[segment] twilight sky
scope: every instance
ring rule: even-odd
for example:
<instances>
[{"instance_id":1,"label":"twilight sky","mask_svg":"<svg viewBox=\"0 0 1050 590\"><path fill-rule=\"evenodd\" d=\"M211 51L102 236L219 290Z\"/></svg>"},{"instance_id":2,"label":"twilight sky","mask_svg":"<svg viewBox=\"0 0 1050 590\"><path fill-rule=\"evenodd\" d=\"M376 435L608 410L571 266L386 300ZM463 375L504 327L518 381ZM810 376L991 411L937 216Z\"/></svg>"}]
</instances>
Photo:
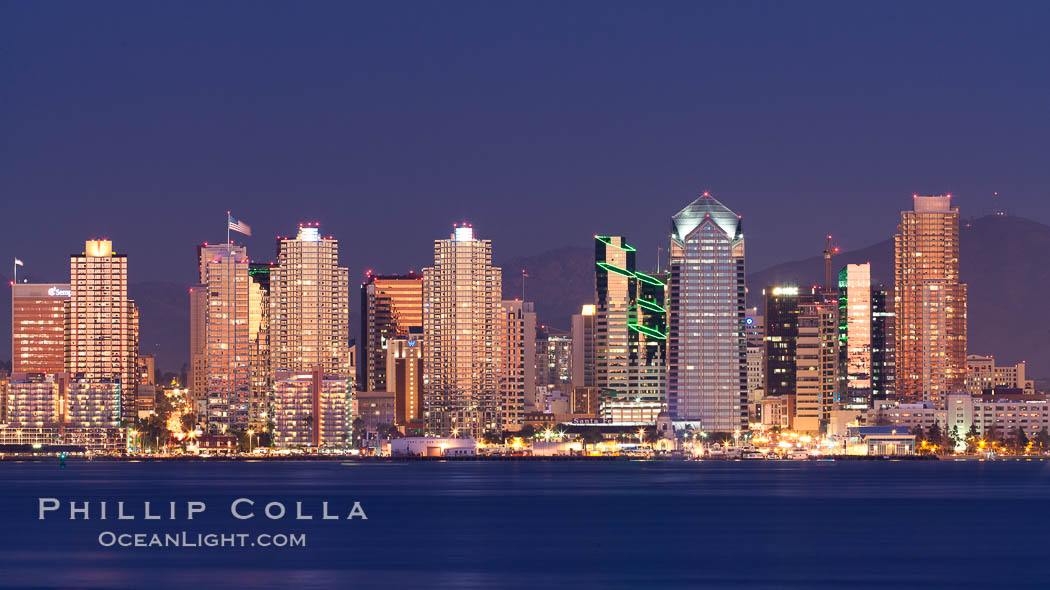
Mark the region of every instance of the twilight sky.
<instances>
[{"instance_id":1,"label":"twilight sky","mask_svg":"<svg viewBox=\"0 0 1050 590\"><path fill-rule=\"evenodd\" d=\"M391 274L426 265L434 238L446 237L454 220L470 220L482 237L493 238L497 260L571 244L589 246L593 233L627 234L646 265L666 238L669 217L705 189L743 215L751 269L816 254L830 231L845 251L889 237L911 194L952 192L965 217L989 212L994 190L1010 212L1050 223L1050 3L683 2L679 3L554 2L62 3L23 2L0 3L0 189L5 221L0 243L5 277L16 255L39 280L65 280L69 256L90 236L108 236L130 258L132 280L193 281L195 243L223 240L226 208L257 230L246 242L254 259L272 259L275 235L293 233L298 221L321 221L323 231L338 236L353 282L368 268Z\"/></svg>"}]
</instances>

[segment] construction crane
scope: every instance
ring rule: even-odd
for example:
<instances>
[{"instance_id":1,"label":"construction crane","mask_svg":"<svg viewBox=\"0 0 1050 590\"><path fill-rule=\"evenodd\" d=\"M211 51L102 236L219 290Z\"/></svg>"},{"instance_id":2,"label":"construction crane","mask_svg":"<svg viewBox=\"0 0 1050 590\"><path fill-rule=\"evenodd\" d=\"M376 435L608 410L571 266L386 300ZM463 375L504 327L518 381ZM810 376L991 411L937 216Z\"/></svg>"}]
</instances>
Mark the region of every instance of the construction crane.
<instances>
[{"instance_id":1,"label":"construction crane","mask_svg":"<svg viewBox=\"0 0 1050 590\"><path fill-rule=\"evenodd\" d=\"M825 282L824 286L825 292L831 292L835 290L835 283L833 283L832 262L832 256L839 253L839 248L835 246L832 239L832 235L826 235L827 241L823 252L825 263Z\"/></svg>"}]
</instances>

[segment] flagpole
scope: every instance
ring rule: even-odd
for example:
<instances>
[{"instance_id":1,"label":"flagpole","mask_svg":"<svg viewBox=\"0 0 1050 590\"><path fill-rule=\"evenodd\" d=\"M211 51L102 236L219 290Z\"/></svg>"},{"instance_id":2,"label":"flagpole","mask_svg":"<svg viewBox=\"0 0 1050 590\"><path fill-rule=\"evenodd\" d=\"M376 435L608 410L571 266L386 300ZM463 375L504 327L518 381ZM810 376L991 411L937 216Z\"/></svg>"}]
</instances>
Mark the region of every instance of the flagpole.
<instances>
[{"instance_id":1,"label":"flagpole","mask_svg":"<svg viewBox=\"0 0 1050 590\"><path fill-rule=\"evenodd\" d=\"M232 254L232 249L230 229L230 225L229 221L231 213L228 209L227 214L228 215L227 222L227 236L228 252Z\"/></svg>"}]
</instances>

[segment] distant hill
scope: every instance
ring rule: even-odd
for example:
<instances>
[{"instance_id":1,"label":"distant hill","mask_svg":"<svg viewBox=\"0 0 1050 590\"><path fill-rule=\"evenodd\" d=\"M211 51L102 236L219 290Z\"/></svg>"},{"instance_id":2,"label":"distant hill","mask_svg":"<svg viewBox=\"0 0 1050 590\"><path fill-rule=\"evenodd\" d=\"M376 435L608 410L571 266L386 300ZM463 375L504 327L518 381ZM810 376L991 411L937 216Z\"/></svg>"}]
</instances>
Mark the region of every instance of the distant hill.
<instances>
[{"instance_id":1,"label":"distant hill","mask_svg":"<svg viewBox=\"0 0 1050 590\"><path fill-rule=\"evenodd\" d=\"M1050 376L1050 308L1044 299L1050 291L1050 269L1045 258L1050 252L1050 226L1020 217L990 215L963 223L960 238L960 277L968 287L968 352L975 354L993 354L1001 364L1027 360L1031 376ZM749 275L749 298L753 306L761 301L761 290L765 286L790 282L801 285L821 284L824 279L824 263L821 255L806 259L782 264ZM872 262L873 281L891 284L893 279L893 241L888 239L869 247L837 255L833 262L836 270L848 263Z\"/></svg>"},{"instance_id":2,"label":"distant hill","mask_svg":"<svg viewBox=\"0 0 1050 590\"><path fill-rule=\"evenodd\" d=\"M988 216L963 222L960 239L961 278L968 286L968 348L971 353L993 354L1004 364L1027 359L1031 376L1050 376L1050 308L1043 299L1050 291L1050 266L1044 257L1050 255L1050 226L1024 218L1007 216ZM527 269L527 298L535 302L540 322L563 328L569 327L569 317L593 299L593 250L578 247L557 249L534 256L511 259L504 263L504 297L521 297L520 268ZM760 304L762 287L777 284L816 285L824 281L824 263L821 255L783 264L748 274L749 305ZM836 255L833 262L836 271L845 264L871 262L874 282L893 283L893 244L890 238L874 245Z\"/></svg>"},{"instance_id":3,"label":"distant hill","mask_svg":"<svg viewBox=\"0 0 1050 590\"><path fill-rule=\"evenodd\" d=\"M1050 226L1020 217L988 216L964 223L961 236L961 278L968 285L969 299L968 320L970 353L993 354L1004 364L1027 359L1032 377L1050 377L1050 308L1043 299L1050 291L1050 267L1045 258L1050 252ZM565 330L570 328L570 316L594 299L593 249L582 247L563 247L534 255L500 261L504 276L503 298L521 298L521 269L527 270L526 299L535 302L539 322ZM178 370L188 357L189 304L186 285L166 282L131 283L130 294L140 307L141 351L158 353L163 370ZM760 304L763 286L787 283L810 285L823 282L824 266L821 255L781 264L748 275L749 305ZM892 283L892 238L868 247L836 255L834 269L849 263L872 262L873 281ZM359 305L354 292L351 303L352 337L356 336ZM1 289L0 308L10 310L10 289ZM0 340L1 357L10 359L10 339L6 337ZM6 314L5 333L10 334L10 315Z\"/></svg>"}]
</instances>

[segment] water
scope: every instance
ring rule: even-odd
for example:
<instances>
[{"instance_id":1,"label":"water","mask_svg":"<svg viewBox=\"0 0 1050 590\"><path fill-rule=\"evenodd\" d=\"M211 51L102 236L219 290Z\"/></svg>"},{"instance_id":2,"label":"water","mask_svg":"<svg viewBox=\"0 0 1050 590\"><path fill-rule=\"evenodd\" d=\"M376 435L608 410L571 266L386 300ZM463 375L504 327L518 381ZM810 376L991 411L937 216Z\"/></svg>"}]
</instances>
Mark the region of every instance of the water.
<instances>
[{"instance_id":1,"label":"water","mask_svg":"<svg viewBox=\"0 0 1050 590\"><path fill-rule=\"evenodd\" d=\"M617 588L687 587L794 588L933 588L1046 587L1050 581L1050 503L1050 462L540 462L201 462L197 463L69 461L63 470L54 462L0 462L0 585L144 588L324 588L328 587ZM97 540L102 531L129 532L306 533L306 548L105 548ZM109 502L109 520L69 520L67 503L43 520L37 519L37 497ZM207 511L188 522L183 505L176 520L142 521L142 501L151 500L166 517L168 501L204 500ZM265 520L261 507L272 499L284 502L290 512L300 500L315 520ZM343 515L358 500L369 519L320 521L321 500ZM257 517L238 521L228 511L237 497L254 499ZM116 500L125 500L138 520L113 521Z\"/></svg>"}]
</instances>

